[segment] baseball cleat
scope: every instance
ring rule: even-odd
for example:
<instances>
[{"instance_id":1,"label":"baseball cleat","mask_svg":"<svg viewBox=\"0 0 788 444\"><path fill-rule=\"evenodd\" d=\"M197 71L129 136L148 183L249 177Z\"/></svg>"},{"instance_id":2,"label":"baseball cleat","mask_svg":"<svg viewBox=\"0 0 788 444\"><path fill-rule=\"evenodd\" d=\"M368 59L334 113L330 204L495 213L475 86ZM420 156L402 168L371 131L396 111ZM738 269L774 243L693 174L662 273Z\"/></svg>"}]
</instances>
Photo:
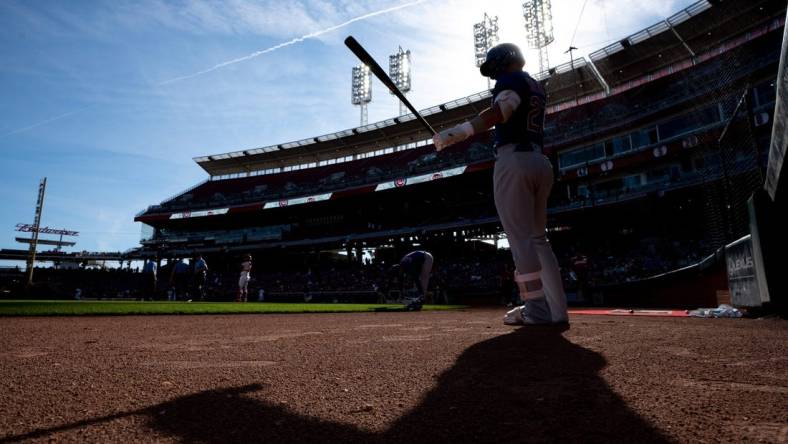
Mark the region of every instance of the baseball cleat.
<instances>
[{"instance_id":1,"label":"baseball cleat","mask_svg":"<svg viewBox=\"0 0 788 444\"><path fill-rule=\"evenodd\" d=\"M523 325L524 323L521 312L523 306L518 306L506 312L503 319L504 325Z\"/></svg>"},{"instance_id":2,"label":"baseball cleat","mask_svg":"<svg viewBox=\"0 0 788 444\"><path fill-rule=\"evenodd\" d=\"M553 324L551 317L550 310L544 297L529 299L523 305L516 307L506 313L503 320L505 325L546 325Z\"/></svg>"},{"instance_id":3,"label":"baseball cleat","mask_svg":"<svg viewBox=\"0 0 788 444\"><path fill-rule=\"evenodd\" d=\"M410 300L406 301L405 309L408 311L420 311L422 308L423 303L423 299L419 298L415 298Z\"/></svg>"}]
</instances>

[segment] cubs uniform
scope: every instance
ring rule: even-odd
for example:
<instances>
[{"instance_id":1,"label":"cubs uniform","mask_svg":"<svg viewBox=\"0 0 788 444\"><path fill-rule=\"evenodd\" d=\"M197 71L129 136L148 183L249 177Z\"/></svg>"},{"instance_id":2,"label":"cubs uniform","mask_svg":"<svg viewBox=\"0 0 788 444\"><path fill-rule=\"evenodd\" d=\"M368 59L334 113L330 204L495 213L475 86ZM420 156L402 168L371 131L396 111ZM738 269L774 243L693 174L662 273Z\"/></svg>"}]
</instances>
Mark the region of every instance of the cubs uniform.
<instances>
[{"instance_id":1,"label":"cubs uniform","mask_svg":"<svg viewBox=\"0 0 788 444\"><path fill-rule=\"evenodd\" d=\"M143 274L145 277L144 296L142 297L149 299L154 299L156 295L157 283L157 266L156 261L152 259L148 259L145 263L143 267Z\"/></svg>"},{"instance_id":2,"label":"cubs uniform","mask_svg":"<svg viewBox=\"0 0 788 444\"><path fill-rule=\"evenodd\" d=\"M194 275L195 282L195 286L201 300L204 300L205 296L205 287L207 280L208 267L206 261L202 256L198 256L194 266L195 276Z\"/></svg>"},{"instance_id":3,"label":"cubs uniform","mask_svg":"<svg viewBox=\"0 0 788 444\"><path fill-rule=\"evenodd\" d=\"M404 256L400 262L400 266L403 272L411 276L414 280L419 293L423 298L426 293L429 282L432 267L434 259L430 253L425 251L415 251Z\"/></svg>"},{"instance_id":4,"label":"cubs uniform","mask_svg":"<svg viewBox=\"0 0 788 444\"><path fill-rule=\"evenodd\" d=\"M468 138L482 127L495 126L494 200L498 214L509 242L515 266L514 278L523 304L507 313L503 320L507 324L546 324L567 322L567 305L557 260L546 237L546 206L554 179L552 166L543 153L543 131L546 97L542 86L523 70L524 60L518 47L511 44L501 44L491 49L481 69L482 74L496 80L491 108L473 120L442 132L433 139L438 150Z\"/></svg>"},{"instance_id":5,"label":"cubs uniform","mask_svg":"<svg viewBox=\"0 0 788 444\"><path fill-rule=\"evenodd\" d=\"M239 281L239 289L238 296L235 302L247 302L247 291L248 283L250 279L250 275L252 264L251 257L247 256L241 264L241 271Z\"/></svg>"}]
</instances>

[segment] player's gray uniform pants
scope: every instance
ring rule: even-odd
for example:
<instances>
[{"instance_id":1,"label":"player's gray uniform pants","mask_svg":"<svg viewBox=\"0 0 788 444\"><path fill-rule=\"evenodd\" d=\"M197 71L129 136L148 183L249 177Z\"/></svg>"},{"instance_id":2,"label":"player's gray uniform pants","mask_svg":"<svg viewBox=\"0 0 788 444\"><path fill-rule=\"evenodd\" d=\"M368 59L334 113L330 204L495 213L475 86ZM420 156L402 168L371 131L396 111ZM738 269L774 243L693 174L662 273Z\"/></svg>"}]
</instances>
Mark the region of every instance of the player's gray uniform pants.
<instances>
[{"instance_id":1,"label":"player's gray uniform pants","mask_svg":"<svg viewBox=\"0 0 788 444\"><path fill-rule=\"evenodd\" d=\"M565 295L557 261L546 235L546 215L547 201L554 181L552 165L545 156L537 152L516 152L514 143L498 147L494 171L494 196L497 212L507 235L517 273L527 274L541 271L541 279L552 322L565 322L567 318L567 308Z\"/></svg>"}]
</instances>

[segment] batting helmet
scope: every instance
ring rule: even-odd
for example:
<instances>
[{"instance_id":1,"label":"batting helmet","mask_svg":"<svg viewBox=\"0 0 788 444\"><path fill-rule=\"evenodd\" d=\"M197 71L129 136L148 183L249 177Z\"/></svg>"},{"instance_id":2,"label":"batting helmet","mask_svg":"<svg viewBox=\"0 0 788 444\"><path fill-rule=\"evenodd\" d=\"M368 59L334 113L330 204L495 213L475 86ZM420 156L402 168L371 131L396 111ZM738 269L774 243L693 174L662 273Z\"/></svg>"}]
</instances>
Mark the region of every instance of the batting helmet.
<instances>
[{"instance_id":1,"label":"batting helmet","mask_svg":"<svg viewBox=\"0 0 788 444\"><path fill-rule=\"evenodd\" d=\"M480 67L480 71L483 76L495 79L513 62L517 62L524 66L525 61L521 51L517 46L511 43L502 43L491 48L487 53L486 60Z\"/></svg>"}]
</instances>

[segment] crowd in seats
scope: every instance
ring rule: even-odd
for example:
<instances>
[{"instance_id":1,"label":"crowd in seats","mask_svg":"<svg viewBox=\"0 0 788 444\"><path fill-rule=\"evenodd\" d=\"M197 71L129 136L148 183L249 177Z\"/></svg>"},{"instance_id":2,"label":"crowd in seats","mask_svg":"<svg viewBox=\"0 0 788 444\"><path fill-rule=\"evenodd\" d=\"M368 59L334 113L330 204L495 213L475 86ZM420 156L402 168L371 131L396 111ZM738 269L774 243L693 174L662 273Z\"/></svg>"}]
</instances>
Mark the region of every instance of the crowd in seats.
<instances>
[{"instance_id":1,"label":"crowd in seats","mask_svg":"<svg viewBox=\"0 0 788 444\"><path fill-rule=\"evenodd\" d=\"M754 0L745 2L714 2L714 6L709 10L705 11L699 16L675 26L676 31L681 35L688 46L698 53L708 50L729 39L733 38L773 17L785 16L785 3L778 0Z\"/></svg>"},{"instance_id":2,"label":"crowd in seats","mask_svg":"<svg viewBox=\"0 0 788 444\"><path fill-rule=\"evenodd\" d=\"M580 139L587 139L592 135L617 129L647 117L680 107L687 103L695 104L700 98L713 92L723 86L730 88L729 82L747 76L756 69L774 63L779 57L780 44L769 36L769 45L759 40L732 50L677 75L669 76L646 84L640 87L615 96L579 107L547 115L545 129L547 146L559 146ZM725 73L725 83L720 83L720 73Z\"/></svg>"},{"instance_id":3,"label":"crowd in seats","mask_svg":"<svg viewBox=\"0 0 788 444\"><path fill-rule=\"evenodd\" d=\"M549 100L548 104L560 103L588 95L603 92L604 88L591 69L590 65L583 59L579 59L568 63L570 70L563 72L556 72L542 82L548 96ZM556 70L562 70L567 64L561 67L557 67Z\"/></svg>"},{"instance_id":4,"label":"crowd in seats","mask_svg":"<svg viewBox=\"0 0 788 444\"><path fill-rule=\"evenodd\" d=\"M600 72L612 87L680 61L705 53L758 26L785 15L785 2L769 0L756 0L747 2L717 2L709 9L681 23L675 23L673 32L667 22L661 22L619 43L614 44L617 48L611 54L602 49L591 56Z\"/></svg>"},{"instance_id":5,"label":"crowd in seats","mask_svg":"<svg viewBox=\"0 0 788 444\"><path fill-rule=\"evenodd\" d=\"M159 207L148 209L153 212L185 209L196 210L203 208L212 208L224 205L236 205L292 197L297 197L334 191L372 183L431 172L442 169L492 159L492 151L489 134L481 134L464 143L449 148L437 155L432 145L341 163L280 173L239 178L206 181L188 192L166 202Z\"/></svg>"},{"instance_id":6,"label":"crowd in seats","mask_svg":"<svg viewBox=\"0 0 788 444\"><path fill-rule=\"evenodd\" d=\"M653 237L629 242L600 242L583 250L555 246L565 287L570 294L581 286L592 288L634 281L695 264L708 254L708 246L698 241L670 240ZM308 301L314 296L338 294L351 295L344 301L353 301L354 294L363 294L367 299L380 300L400 288L400 282L389 273L390 264L367 261L365 263L343 262L286 270L267 270L262 267L253 268L249 291L251 301L257 300L259 290L263 289L267 300L277 300L277 295L290 295ZM130 269L69 269L37 268L34 273L36 285L29 297L53 299L99 299L114 298L174 300L198 299L198 294L192 282L172 282L166 265L160 270L157 294L149 295L143 273ZM439 302L453 302L458 297L477 295L493 296L500 304L517 302L512 279L513 268L510 253L504 249L483 253L453 254L448 258L436 252L430 291ZM230 301L234 299L238 283L238 273L210 271L205 294L208 300ZM7 291L20 290L24 274L21 270L6 269L0 275L0 296L20 296Z\"/></svg>"},{"instance_id":7,"label":"crowd in seats","mask_svg":"<svg viewBox=\"0 0 788 444\"><path fill-rule=\"evenodd\" d=\"M143 291L144 279L138 270L127 268L56 268L36 267L33 272L34 286L26 293L22 293L25 274L23 270L18 268L6 269L4 273L0 274L0 289L5 289L10 296L19 296L23 294L29 297L49 299L104 298L140 299L147 297Z\"/></svg>"},{"instance_id":8,"label":"crowd in seats","mask_svg":"<svg viewBox=\"0 0 788 444\"><path fill-rule=\"evenodd\" d=\"M699 262L706 255L711 253L710 249L703 241L683 240L668 240L654 237L632 242L623 242L619 239L615 242L601 242L585 251L572 249L559 252L559 261L563 266L565 287L576 288L579 280L584 280L583 284L591 288L617 284L639 280L689 266ZM582 267L576 267L577 262L582 263ZM582 258L581 262L577 258Z\"/></svg>"},{"instance_id":9,"label":"crowd in seats","mask_svg":"<svg viewBox=\"0 0 788 444\"><path fill-rule=\"evenodd\" d=\"M643 41L627 47L604 57L600 57L596 54L602 54L602 50L591 56L596 67L612 87L668 65L690 57L690 53L684 48L679 38L670 31L656 34Z\"/></svg>"}]
</instances>

